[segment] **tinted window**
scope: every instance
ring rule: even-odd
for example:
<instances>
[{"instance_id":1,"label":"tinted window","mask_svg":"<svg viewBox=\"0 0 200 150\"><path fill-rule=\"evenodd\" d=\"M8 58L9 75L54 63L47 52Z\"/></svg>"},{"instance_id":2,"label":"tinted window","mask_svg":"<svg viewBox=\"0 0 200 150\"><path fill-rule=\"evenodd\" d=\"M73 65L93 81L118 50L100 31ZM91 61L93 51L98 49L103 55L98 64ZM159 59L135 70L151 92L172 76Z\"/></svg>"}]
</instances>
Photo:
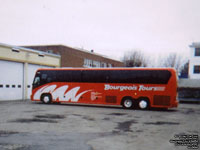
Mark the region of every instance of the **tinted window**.
<instances>
[{"instance_id":1,"label":"tinted window","mask_svg":"<svg viewBox=\"0 0 200 150\"><path fill-rule=\"evenodd\" d=\"M109 82L109 73L108 71L100 70L83 70L82 73L82 82L89 82L100 83Z\"/></svg>"},{"instance_id":2,"label":"tinted window","mask_svg":"<svg viewBox=\"0 0 200 150\"><path fill-rule=\"evenodd\" d=\"M55 70L56 76L56 81L59 82L81 82L81 71L79 70L71 70L65 71L61 70L57 70L56 72Z\"/></svg>"},{"instance_id":3,"label":"tinted window","mask_svg":"<svg viewBox=\"0 0 200 150\"><path fill-rule=\"evenodd\" d=\"M171 74L169 71L165 70L84 70L82 73L82 82L86 82L103 83L134 83L153 84L167 84L171 76Z\"/></svg>"},{"instance_id":4,"label":"tinted window","mask_svg":"<svg viewBox=\"0 0 200 150\"><path fill-rule=\"evenodd\" d=\"M34 82L36 84L40 81L40 85L44 84L52 82L78 82L99 83L132 83L153 84L167 84L171 76L171 73L167 70L52 70L42 70L38 75L37 73ZM37 85L33 87L35 87L40 86L38 85ZM38 80L38 76L39 78L41 80Z\"/></svg>"},{"instance_id":5,"label":"tinted window","mask_svg":"<svg viewBox=\"0 0 200 150\"><path fill-rule=\"evenodd\" d=\"M112 83L135 83L152 84L167 84L170 77L171 77L171 73L169 71L165 70L160 70L162 71L156 70L122 70L113 70L115 71L110 71L109 82Z\"/></svg>"},{"instance_id":6,"label":"tinted window","mask_svg":"<svg viewBox=\"0 0 200 150\"><path fill-rule=\"evenodd\" d=\"M41 81L40 80L41 84L44 84L52 82L56 82L56 75L55 71L47 70L45 71L40 71Z\"/></svg>"}]
</instances>

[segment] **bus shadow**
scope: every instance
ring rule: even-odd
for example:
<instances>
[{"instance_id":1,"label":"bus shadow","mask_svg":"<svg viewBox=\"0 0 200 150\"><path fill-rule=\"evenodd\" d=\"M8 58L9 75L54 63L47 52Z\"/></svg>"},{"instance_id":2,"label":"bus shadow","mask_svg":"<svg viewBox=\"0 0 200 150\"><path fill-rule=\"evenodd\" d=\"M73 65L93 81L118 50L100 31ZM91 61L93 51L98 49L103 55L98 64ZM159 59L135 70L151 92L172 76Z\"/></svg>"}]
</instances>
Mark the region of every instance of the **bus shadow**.
<instances>
[{"instance_id":1,"label":"bus shadow","mask_svg":"<svg viewBox=\"0 0 200 150\"><path fill-rule=\"evenodd\" d=\"M179 110L174 109L158 108L151 108L146 110L142 110L138 108L126 109L121 106L115 106L105 105L101 105L85 104L73 104L69 103L71 104L67 103L57 103L45 104L41 102L36 102L33 104L44 105L51 105L51 106L53 105L63 107L69 107L67 106L74 107L78 107L93 108L99 108L114 109L122 110L137 111L151 111L166 112L175 112Z\"/></svg>"},{"instance_id":2,"label":"bus shadow","mask_svg":"<svg viewBox=\"0 0 200 150\"><path fill-rule=\"evenodd\" d=\"M166 112L177 112L178 110L171 108L173 109L161 108L151 108L148 110L146 111L153 111Z\"/></svg>"}]
</instances>

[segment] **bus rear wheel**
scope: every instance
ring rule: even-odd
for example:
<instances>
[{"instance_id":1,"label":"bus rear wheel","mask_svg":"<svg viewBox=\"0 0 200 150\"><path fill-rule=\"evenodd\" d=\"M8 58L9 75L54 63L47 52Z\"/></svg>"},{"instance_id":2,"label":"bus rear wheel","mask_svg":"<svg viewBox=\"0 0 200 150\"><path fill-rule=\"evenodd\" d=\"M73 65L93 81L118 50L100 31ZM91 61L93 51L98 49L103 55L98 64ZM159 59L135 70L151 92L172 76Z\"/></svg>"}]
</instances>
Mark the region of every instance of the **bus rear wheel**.
<instances>
[{"instance_id":1,"label":"bus rear wheel","mask_svg":"<svg viewBox=\"0 0 200 150\"><path fill-rule=\"evenodd\" d=\"M139 99L138 102L138 107L143 110L149 109L149 100L145 99Z\"/></svg>"},{"instance_id":2,"label":"bus rear wheel","mask_svg":"<svg viewBox=\"0 0 200 150\"><path fill-rule=\"evenodd\" d=\"M131 98L124 98L122 101L122 106L127 109L129 109L133 108L134 104L133 99Z\"/></svg>"},{"instance_id":3,"label":"bus rear wheel","mask_svg":"<svg viewBox=\"0 0 200 150\"><path fill-rule=\"evenodd\" d=\"M51 95L49 94L43 94L41 97L41 101L45 104L50 104L52 101Z\"/></svg>"}]
</instances>

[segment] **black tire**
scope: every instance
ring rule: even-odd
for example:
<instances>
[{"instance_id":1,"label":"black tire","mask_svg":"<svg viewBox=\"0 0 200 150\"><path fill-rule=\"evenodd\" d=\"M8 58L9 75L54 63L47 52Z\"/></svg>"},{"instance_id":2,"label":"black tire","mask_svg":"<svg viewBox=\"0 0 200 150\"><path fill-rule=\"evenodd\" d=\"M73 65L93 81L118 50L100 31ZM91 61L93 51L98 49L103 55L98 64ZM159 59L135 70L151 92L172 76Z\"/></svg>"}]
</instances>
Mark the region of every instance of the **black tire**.
<instances>
[{"instance_id":1,"label":"black tire","mask_svg":"<svg viewBox=\"0 0 200 150\"><path fill-rule=\"evenodd\" d=\"M43 94L41 97L41 101L45 104L50 104L52 102L52 98L50 94Z\"/></svg>"},{"instance_id":2,"label":"black tire","mask_svg":"<svg viewBox=\"0 0 200 150\"><path fill-rule=\"evenodd\" d=\"M132 98L128 97L126 99L125 97L122 101L122 106L127 109L130 109L134 107L134 102Z\"/></svg>"},{"instance_id":3,"label":"black tire","mask_svg":"<svg viewBox=\"0 0 200 150\"><path fill-rule=\"evenodd\" d=\"M53 102L53 104L54 104L58 105L62 103L60 102Z\"/></svg>"},{"instance_id":4,"label":"black tire","mask_svg":"<svg viewBox=\"0 0 200 150\"><path fill-rule=\"evenodd\" d=\"M149 109L150 105L149 100L146 98L140 98L138 101L138 108L144 110L145 110Z\"/></svg>"}]
</instances>

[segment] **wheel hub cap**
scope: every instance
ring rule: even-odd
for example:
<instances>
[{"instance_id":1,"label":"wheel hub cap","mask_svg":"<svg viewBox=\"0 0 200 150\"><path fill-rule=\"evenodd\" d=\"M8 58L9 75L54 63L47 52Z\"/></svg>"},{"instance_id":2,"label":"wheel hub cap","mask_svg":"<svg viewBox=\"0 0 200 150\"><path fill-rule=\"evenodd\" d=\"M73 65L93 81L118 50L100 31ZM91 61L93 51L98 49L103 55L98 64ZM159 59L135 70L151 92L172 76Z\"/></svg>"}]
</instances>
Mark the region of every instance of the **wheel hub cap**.
<instances>
[{"instance_id":1,"label":"wheel hub cap","mask_svg":"<svg viewBox=\"0 0 200 150\"><path fill-rule=\"evenodd\" d=\"M130 100L126 100L125 102L125 106L128 108L130 108L132 105L132 101Z\"/></svg>"},{"instance_id":2,"label":"wheel hub cap","mask_svg":"<svg viewBox=\"0 0 200 150\"><path fill-rule=\"evenodd\" d=\"M44 102L47 103L49 102L49 97L47 96L44 97Z\"/></svg>"},{"instance_id":3,"label":"wheel hub cap","mask_svg":"<svg viewBox=\"0 0 200 150\"><path fill-rule=\"evenodd\" d=\"M141 100L139 104L140 108L142 108L143 109L147 107L147 102L142 100L142 102Z\"/></svg>"}]
</instances>

